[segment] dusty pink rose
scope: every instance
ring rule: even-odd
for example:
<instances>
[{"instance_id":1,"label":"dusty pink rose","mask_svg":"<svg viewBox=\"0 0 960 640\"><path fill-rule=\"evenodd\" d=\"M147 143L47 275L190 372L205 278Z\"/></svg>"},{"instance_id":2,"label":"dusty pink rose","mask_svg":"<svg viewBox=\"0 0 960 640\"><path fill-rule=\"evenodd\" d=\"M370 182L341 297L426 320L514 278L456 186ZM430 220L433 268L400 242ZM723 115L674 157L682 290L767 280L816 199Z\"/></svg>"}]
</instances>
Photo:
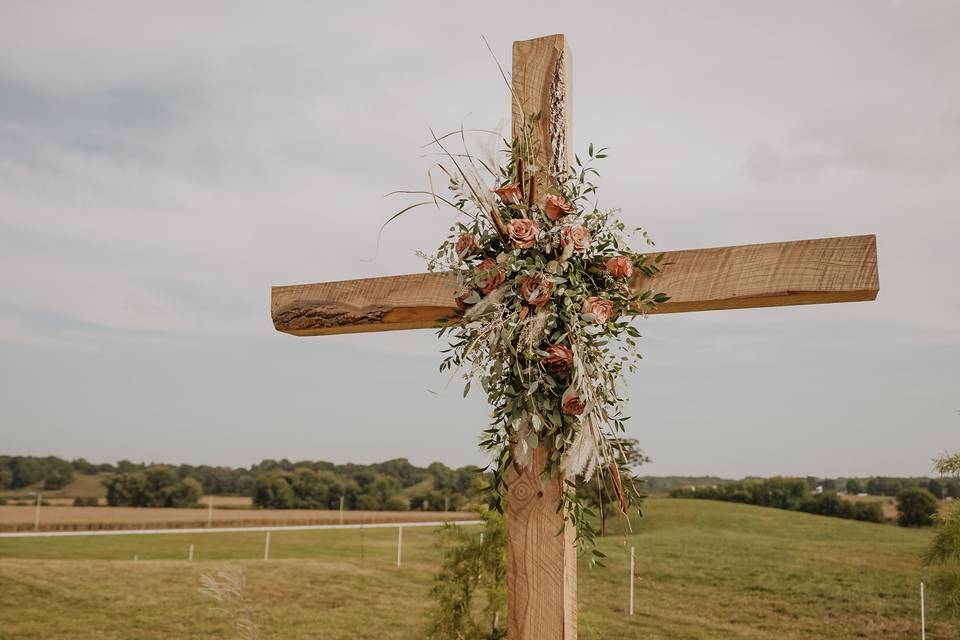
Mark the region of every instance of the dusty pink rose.
<instances>
[{"instance_id":1,"label":"dusty pink rose","mask_svg":"<svg viewBox=\"0 0 960 640\"><path fill-rule=\"evenodd\" d=\"M546 350L546 355L542 361L548 372L556 374L566 372L572 367L573 361L573 351L565 345L559 344L550 345Z\"/></svg>"},{"instance_id":2,"label":"dusty pink rose","mask_svg":"<svg viewBox=\"0 0 960 640\"><path fill-rule=\"evenodd\" d=\"M579 397L577 392L574 386L570 386L564 393L561 399L561 410L563 414L570 415L580 415L584 409L584 403Z\"/></svg>"},{"instance_id":3,"label":"dusty pink rose","mask_svg":"<svg viewBox=\"0 0 960 640\"><path fill-rule=\"evenodd\" d=\"M501 285L505 279L505 275L497 266L496 262L490 258L486 258L477 266L477 274L475 281L478 289L484 294L488 294Z\"/></svg>"},{"instance_id":4,"label":"dusty pink rose","mask_svg":"<svg viewBox=\"0 0 960 640\"><path fill-rule=\"evenodd\" d=\"M565 215L573 211L574 207L562 197L554 195L547 195L545 201L545 206L544 210L546 217L552 221L556 221Z\"/></svg>"},{"instance_id":5,"label":"dusty pink rose","mask_svg":"<svg viewBox=\"0 0 960 640\"><path fill-rule=\"evenodd\" d=\"M510 238L513 242L515 247L524 249L528 249L534 245L539 232L539 228L536 222L532 220L524 218L511 220L506 226Z\"/></svg>"},{"instance_id":6,"label":"dusty pink rose","mask_svg":"<svg viewBox=\"0 0 960 640\"><path fill-rule=\"evenodd\" d=\"M561 234L561 244L565 246L572 244L574 251L579 252L586 251L590 246L592 239L590 232L585 226L578 224L563 227Z\"/></svg>"},{"instance_id":7,"label":"dusty pink rose","mask_svg":"<svg viewBox=\"0 0 960 640\"><path fill-rule=\"evenodd\" d=\"M629 257L625 256L617 256L609 259L605 264L606 269L613 278L629 279L633 273L633 264Z\"/></svg>"},{"instance_id":8,"label":"dusty pink rose","mask_svg":"<svg viewBox=\"0 0 960 640\"><path fill-rule=\"evenodd\" d=\"M613 306L611 302L602 298L595 296L588 297L583 307L583 313L593 313L595 323L601 325L606 324L610 319L613 313Z\"/></svg>"},{"instance_id":9,"label":"dusty pink rose","mask_svg":"<svg viewBox=\"0 0 960 640\"><path fill-rule=\"evenodd\" d=\"M455 244L455 252L460 259L463 260L475 254L479 249L479 242L477 238L474 234L465 233L465 234L460 235Z\"/></svg>"},{"instance_id":10,"label":"dusty pink rose","mask_svg":"<svg viewBox=\"0 0 960 640\"><path fill-rule=\"evenodd\" d=\"M495 190L494 191L500 198L504 204L511 205L520 203L522 199L522 192L518 184L514 183L513 184L509 184Z\"/></svg>"},{"instance_id":11,"label":"dusty pink rose","mask_svg":"<svg viewBox=\"0 0 960 640\"><path fill-rule=\"evenodd\" d=\"M537 307L542 307L549 300L553 293L554 287L553 281L545 274L541 272L537 272L522 279L520 289L521 295L526 302Z\"/></svg>"}]
</instances>

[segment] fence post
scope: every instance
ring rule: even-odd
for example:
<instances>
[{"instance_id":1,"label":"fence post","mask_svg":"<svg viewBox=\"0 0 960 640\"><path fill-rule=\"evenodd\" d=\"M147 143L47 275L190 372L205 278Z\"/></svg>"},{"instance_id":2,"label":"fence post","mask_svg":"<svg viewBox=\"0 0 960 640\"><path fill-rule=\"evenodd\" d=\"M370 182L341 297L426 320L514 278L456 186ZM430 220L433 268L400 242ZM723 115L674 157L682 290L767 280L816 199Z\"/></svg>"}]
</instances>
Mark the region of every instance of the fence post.
<instances>
[{"instance_id":1,"label":"fence post","mask_svg":"<svg viewBox=\"0 0 960 640\"><path fill-rule=\"evenodd\" d=\"M920 587L920 598L921 620L921 640L925 640L925 614L924 591L924 584L921 580Z\"/></svg>"},{"instance_id":2,"label":"fence post","mask_svg":"<svg viewBox=\"0 0 960 640\"><path fill-rule=\"evenodd\" d=\"M345 496L341 495L340 499L339 514L339 521L340 525L344 525L344 510Z\"/></svg>"},{"instance_id":3,"label":"fence post","mask_svg":"<svg viewBox=\"0 0 960 640\"><path fill-rule=\"evenodd\" d=\"M213 495L208 495L208 512L207 527L212 527L213 511Z\"/></svg>"},{"instance_id":4,"label":"fence post","mask_svg":"<svg viewBox=\"0 0 960 640\"><path fill-rule=\"evenodd\" d=\"M34 530L39 531L40 516L41 502L41 495L38 491L37 496L35 511L35 523Z\"/></svg>"},{"instance_id":5,"label":"fence post","mask_svg":"<svg viewBox=\"0 0 960 640\"><path fill-rule=\"evenodd\" d=\"M397 554L396 565L398 568L401 566L402 552L402 533L403 529L402 526L398 526L398 531Z\"/></svg>"},{"instance_id":6,"label":"fence post","mask_svg":"<svg viewBox=\"0 0 960 640\"><path fill-rule=\"evenodd\" d=\"M629 615L634 616L635 588L635 546L630 546L630 567L629 590Z\"/></svg>"},{"instance_id":7,"label":"fence post","mask_svg":"<svg viewBox=\"0 0 960 640\"><path fill-rule=\"evenodd\" d=\"M264 553L263 560L269 560L269 555L271 539L271 532L267 531L266 533L264 549Z\"/></svg>"},{"instance_id":8,"label":"fence post","mask_svg":"<svg viewBox=\"0 0 960 640\"><path fill-rule=\"evenodd\" d=\"M194 544L191 543L189 546L188 557L188 561L193 561L194 557Z\"/></svg>"}]
</instances>

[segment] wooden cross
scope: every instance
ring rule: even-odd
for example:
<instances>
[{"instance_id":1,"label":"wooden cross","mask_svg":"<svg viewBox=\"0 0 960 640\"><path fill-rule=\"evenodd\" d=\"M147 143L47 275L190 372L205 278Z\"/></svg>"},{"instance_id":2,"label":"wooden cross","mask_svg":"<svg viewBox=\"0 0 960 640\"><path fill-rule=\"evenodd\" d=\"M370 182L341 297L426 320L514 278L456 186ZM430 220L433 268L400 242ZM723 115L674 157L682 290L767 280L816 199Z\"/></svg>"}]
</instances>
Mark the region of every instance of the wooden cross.
<instances>
[{"instance_id":1,"label":"wooden cross","mask_svg":"<svg viewBox=\"0 0 960 640\"><path fill-rule=\"evenodd\" d=\"M879 289L875 235L859 236L668 252L664 261L672 264L650 284L639 272L630 285L641 291L653 287L672 296L668 302L657 307L656 313L683 312L874 300ZM577 634L576 557L571 526L558 536L565 515L557 512L560 478L542 484L539 474L545 461L543 449L536 450L534 472L511 473L507 506L508 531L508 639L513 640L575 640ZM419 274L277 287L272 288L272 318L277 331L302 336L428 328L454 313L455 280L444 273ZM523 127L523 113L541 112L538 124L543 156L538 164L555 171L568 166L572 108L571 56L563 34L512 43L513 136Z\"/></svg>"}]
</instances>

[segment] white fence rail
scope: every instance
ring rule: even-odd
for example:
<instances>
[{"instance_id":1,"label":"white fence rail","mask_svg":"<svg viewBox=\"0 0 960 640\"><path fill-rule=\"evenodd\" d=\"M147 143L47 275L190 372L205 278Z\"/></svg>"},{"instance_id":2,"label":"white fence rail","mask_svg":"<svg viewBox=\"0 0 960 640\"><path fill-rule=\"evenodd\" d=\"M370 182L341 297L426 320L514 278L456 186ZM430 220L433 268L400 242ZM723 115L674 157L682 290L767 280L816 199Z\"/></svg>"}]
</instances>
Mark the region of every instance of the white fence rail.
<instances>
[{"instance_id":1,"label":"white fence rail","mask_svg":"<svg viewBox=\"0 0 960 640\"><path fill-rule=\"evenodd\" d=\"M372 529L406 527L437 527L449 524L467 526L483 524L482 520L450 520L448 521L379 523L320 525L261 526L251 527L170 528L143 530L111 530L28 532L8 532L0 533L0 538L19 538L93 536L145 535L160 535L222 533L289 531L337 530L348 529Z\"/></svg>"}]
</instances>

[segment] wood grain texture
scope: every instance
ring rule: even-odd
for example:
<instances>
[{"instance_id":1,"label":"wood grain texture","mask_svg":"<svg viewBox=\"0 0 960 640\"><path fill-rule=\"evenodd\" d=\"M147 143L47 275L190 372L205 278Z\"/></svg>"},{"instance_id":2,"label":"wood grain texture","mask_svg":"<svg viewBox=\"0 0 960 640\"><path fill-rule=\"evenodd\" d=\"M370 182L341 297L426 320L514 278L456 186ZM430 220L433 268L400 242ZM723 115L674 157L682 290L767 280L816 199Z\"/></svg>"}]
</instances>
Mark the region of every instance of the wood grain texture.
<instances>
[{"instance_id":1,"label":"wood grain texture","mask_svg":"<svg viewBox=\"0 0 960 640\"><path fill-rule=\"evenodd\" d=\"M565 513L556 509L561 496L562 476L542 483L542 472L546 459L545 448L534 450L532 466L522 474L514 472L509 482L507 506L508 538L507 604L508 614L508 640L577 640L577 569L573 527L564 527ZM572 112L572 58L564 35L553 35L514 43L512 54L513 98L512 120L514 136L518 136L524 125L523 116L539 112L536 166L549 169L549 173L539 172L536 178L546 188L547 176L566 170L569 165Z\"/></svg>"},{"instance_id":2,"label":"wood grain texture","mask_svg":"<svg viewBox=\"0 0 960 640\"><path fill-rule=\"evenodd\" d=\"M876 238L868 235L728 247L666 252L664 273L650 281L638 275L631 284L638 289L654 288L671 296L670 301L658 307L657 313L685 312L874 300L879 290ZM273 322L278 331L302 336L436 327L454 313L454 280L446 274L420 274L314 284L273 287L272 300Z\"/></svg>"},{"instance_id":3,"label":"wood grain texture","mask_svg":"<svg viewBox=\"0 0 960 640\"><path fill-rule=\"evenodd\" d=\"M537 124L540 142L539 165L549 167L552 175L568 168L570 158L569 139L572 129L572 56L564 35L557 34L534 39L514 42L512 52L513 97L512 114L512 131L515 138L521 135L524 117L537 113L542 114Z\"/></svg>"},{"instance_id":4,"label":"wood grain texture","mask_svg":"<svg viewBox=\"0 0 960 640\"><path fill-rule=\"evenodd\" d=\"M558 478L543 483L541 474L546 458L545 449L539 448L534 451L531 467L522 473L511 469L507 510L508 540L508 640L575 640L577 633L577 589L576 556L573 526L568 526L558 535L563 523L562 515L556 511L561 495L561 482Z\"/></svg>"}]
</instances>

